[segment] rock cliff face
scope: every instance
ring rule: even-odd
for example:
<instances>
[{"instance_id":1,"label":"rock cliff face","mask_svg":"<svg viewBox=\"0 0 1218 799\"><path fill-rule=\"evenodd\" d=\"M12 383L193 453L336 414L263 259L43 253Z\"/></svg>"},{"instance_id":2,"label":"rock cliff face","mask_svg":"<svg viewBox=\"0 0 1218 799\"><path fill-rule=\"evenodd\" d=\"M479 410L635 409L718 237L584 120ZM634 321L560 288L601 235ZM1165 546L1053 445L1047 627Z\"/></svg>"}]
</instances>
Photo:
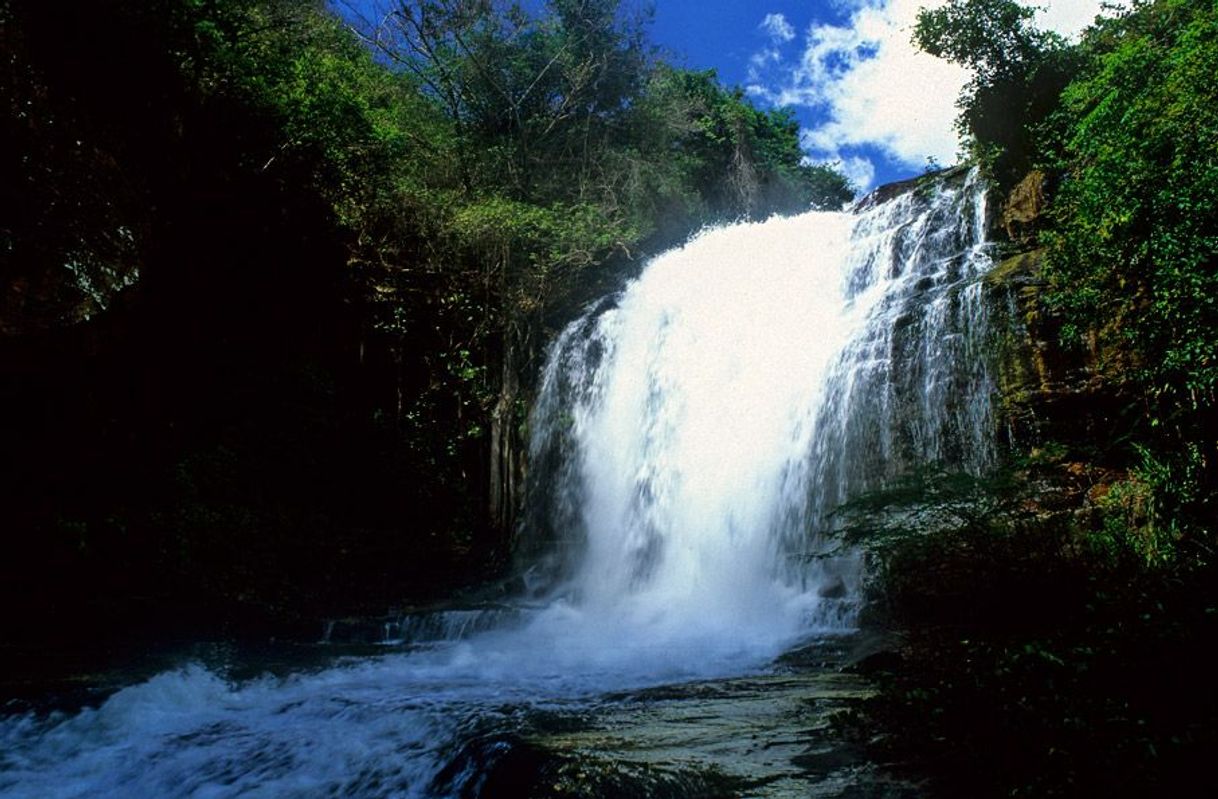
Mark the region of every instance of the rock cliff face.
<instances>
[{"instance_id":1,"label":"rock cliff face","mask_svg":"<svg viewBox=\"0 0 1218 799\"><path fill-rule=\"evenodd\" d=\"M1042 171L1034 170L1022 179L1011 191L1002 207L1001 219L1004 231L1009 240L1025 246L1035 246L1035 235L1040 225L1042 216L1047 207L1047 198L1046 191L1047 177Z\"/></svg>"},{"instance_id":2,"label":"rock cliff face","mask_svg":"<svg viewBox=\"0 0 1218 799\"><path fill-rule=\"evenodd\" d=\"M1110 441L1135 422L1140 408L1124 388L1123 375L1134 365L1117 344L1120 336L1091 334L1080 345L1069 347L1061 342L1061 323L1043 300L1045 282L1041 273L1047 251L1038 243L1051 198L1049 179L1037 169L1024 177L1005 197L991 198L987 226L1001 256L985 278L993 337L989 353L997 380L996 415L1000 438L1012 452L1027 453L1047 446L1067 448L1080 458L1103 460L1103 453L1095 452L1096 442ZM968 168L957 167L878 187L855 206L861 211L907 192L919 192L932 181L959 178Z\"/></svg>"},{"instance_id":3,"label":"rock cliff face","mask_svg":"<svg viewBox=\"0 0 1218 799\"><path fill-rule=\"evenodd\" d=\"M1061 447L1086 461L1105 462L1108 454L1102 449L1136 425L1142 412L1136 397L1130 395L1124 376L1135 366L1128 352L1121 348L1115 331L1089 332L1082 342L1070 347L1062 342L1060 321L1045 303L1042 270L1047 252L1036 241L1047 205L1044 174L1033 172L1016 186L1000 207L998 237L1008 237L1000 245L1008 251L986 277L994 327L993 356L998 383L998 415L1001 435L1015 451L1027 452L1048 446Z\"/></svg>"}]
</instances>

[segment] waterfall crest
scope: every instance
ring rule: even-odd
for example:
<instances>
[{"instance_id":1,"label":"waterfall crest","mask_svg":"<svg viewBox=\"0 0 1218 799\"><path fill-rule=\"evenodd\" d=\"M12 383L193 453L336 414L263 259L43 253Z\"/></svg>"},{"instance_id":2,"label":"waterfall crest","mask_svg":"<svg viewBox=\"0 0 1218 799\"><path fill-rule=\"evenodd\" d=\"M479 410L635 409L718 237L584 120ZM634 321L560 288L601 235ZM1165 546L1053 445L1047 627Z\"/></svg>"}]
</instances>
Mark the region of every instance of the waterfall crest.
<instances>
[{"instance_id":1,"label":"waterfall crest","mask_svg":"<svg viewBox=\"0 0 1218 799\"><path fill-rule=\"evenodd\" d=\"M990 378L980 348L987 331L979 277L990 262L985 241L985 189L974 173L927 182L890 201L844 212L820 212L706 230L683 247L658 256L618 296L598 305L567 327L550 351L531 425L531 508L524 536L551 553L534 572L545 587L611 629L619 625L652 637L764 629L771 635L851 625L857 604L859 568L852 555L826 557L831 511L842 502L930 464L980 473L993 458Z\"/></svg>"}]
</instances>

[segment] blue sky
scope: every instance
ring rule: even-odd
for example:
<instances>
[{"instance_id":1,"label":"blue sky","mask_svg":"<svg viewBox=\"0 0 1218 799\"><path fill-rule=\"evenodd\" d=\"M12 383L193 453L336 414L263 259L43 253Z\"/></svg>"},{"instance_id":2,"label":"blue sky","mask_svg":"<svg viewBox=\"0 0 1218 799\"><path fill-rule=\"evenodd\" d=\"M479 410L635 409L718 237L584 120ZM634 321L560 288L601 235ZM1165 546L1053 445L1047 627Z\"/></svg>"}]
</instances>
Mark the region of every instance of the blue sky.
<instances>
[{"instance_id":1,"label":"blue sky","mask_svg":"<svg viewBox=\"0 0 1218 799\"><path fill-rule=\"evenodd\" d=\"M839 2L809 2L805 0L774 0L770 2L744 2L728 0L657 0L652 33L654 41L673 52L687 66L698 68L715 67L726 82L742 84L746 81L749 58L768 40L760 26L768 15L781 14L795 30L801 30L814 20L839 23L845 21L844 4Z\"/></svg>"},{"instance_id":2,"label":"blue sky","mask_svg":"<svg viewBox=\"0 0 1218 799\"><path fill-rule=\"evenodd\" d=\"M810 160L837 164L861 190L923 172L931 160L945 167L955 162L960 145L954 130L955 100L969 76L963 69L915 51L910 42L913 22L920 7L942 5L942 0L655 0L651 37L677 64L695 69L714 68L726 85L743 87L758 106L791 106L803 126L802 143ZM1038 0L1040 25L1068 36L1077 34L1100 10L1101 0ZM357 7L384 6L386 0L337 0ZM645 0L623 0L624 7L636 6ZM526 4L541 4L544 0L526 0Z\"/></svg>"}]
</instances>

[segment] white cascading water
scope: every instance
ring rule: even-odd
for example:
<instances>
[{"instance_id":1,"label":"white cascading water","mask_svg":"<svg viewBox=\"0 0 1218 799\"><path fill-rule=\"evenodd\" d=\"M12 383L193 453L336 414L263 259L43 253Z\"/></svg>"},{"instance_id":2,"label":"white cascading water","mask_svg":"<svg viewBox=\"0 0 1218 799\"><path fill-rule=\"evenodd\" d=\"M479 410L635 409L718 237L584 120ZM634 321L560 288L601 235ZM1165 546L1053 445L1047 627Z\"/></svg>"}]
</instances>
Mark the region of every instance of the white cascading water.
<instances>
[{"instance_id":1,"label":"white cascading water","mask_svg":"<svg viewBox=\"0 0 1218 799\"><path fill-rule=\"evenodd\" d=\"M739 646L742 631L777 644L802 631L849 626L858 594L858 565L852 557L818 557L832 546L829 513L844 501L928 465L980 473L992 459L990 401L993 388L979 349L987 331L979 277L989 263L984 237L984 193L972 174L851 213L822 212L710 230L652 262L609 308L598 307L566 329L551 351L533 418L531 524L550 540L548 571L604 629L658 641L705 635L707 645Z\"/></svg>"},{"instance_id":2,"label":"white cascading water","mask_svg":"<svg viewBox=\"0 0 1218 799\"><path fill-rule=\"evenodd\" d=\"M535 554L531 595L490 625L466 611L394 624L395 635L429 639L379 656L347 659L319 670L236 683L198 664L162 674L76 713L0 717L0 794L11 797L248 796L479 796L479 761L465 755L467 742L517 728L530 711L583 713L608 691L760 671L801 638L850 628L857 607L860 577L856 557L830 552L831 511L842 501L930 463L980 472L992 458L989 378L978 350L986 330L979 278L986 266L984 189L973 175L930 181L920 190L852 212L820 212L710 230L655 260L623 292L569 326L552 348L532 422L532 482L523 550Z\"/></svg>"}]
</instances>

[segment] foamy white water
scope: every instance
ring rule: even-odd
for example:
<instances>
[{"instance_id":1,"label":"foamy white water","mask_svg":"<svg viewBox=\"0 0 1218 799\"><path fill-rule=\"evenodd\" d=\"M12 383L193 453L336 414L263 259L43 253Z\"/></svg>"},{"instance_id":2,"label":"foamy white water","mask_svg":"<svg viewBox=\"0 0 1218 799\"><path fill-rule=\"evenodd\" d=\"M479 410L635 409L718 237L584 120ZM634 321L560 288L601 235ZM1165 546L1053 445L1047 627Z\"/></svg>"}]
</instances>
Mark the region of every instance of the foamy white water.
<instances>
[{"instance_id":1,"label":"foamy white water","mask_svg":"<svg viewBox=\"0 0 1218 799\"><path fill-rule=\"evenodd\" d=\"M657 258L612 309L568 330L550 363L540 412L533 417L540 449L549 435L567 435L576 443L573 492L582 543L567 554L575 559L568 588L585 613L598 619L599 633L664 640L701 637L707 646L740 647L743 634L779 647L810 622L816 597L776 579L776 528L796 497L784 477L808 455L813 416L823 394L825 373L867 308L845 303L840 270L847 256L852 218L842 213L816 213L707 231L684 247ZM561 379L577 390L575 397L554 397Z\"/></svg>"},{"instance_id":2,"label":"foamy white water","mask_svg":"<svg viewBox=\"0 0 1218 799\"><path fill-rule=\"evenodd\" d=\"M983 192L971 176L854 213L815 213L706 231L683 247L658 257L619 295L570 325L551 349L532 423L532 471L524 550L536 554L531 598L492 629L467 614L399 625L401 631L452 630L453 639L293 676L234 683L197 665L162 674L77 714L0 718L0 795L16 797L478 796L487 759L468 756L470 744L516 729L530 712L583 713L608 691L757 672L799 639L850 629L858 606L859 564L849 553L826 557L832 508L844 500L929 463L980 471L992 458L988 374L978 351L986 326L977 278L986 265Z\"/></svg>"},{"instance_id":3,"label":"foamy white water","mask_svg":"<svg viewBox=\"0 0 1218 799\"><path fill-rule=\"evenodd\" d=\"M607 308L603 304L569 327L552 348L533 420L532 533L557 539L542 565L605 634L670 641L698 635L710 649L739 647L747 631L760 653L787 644L794 635L849 627L857 608L859 565L851 556L817 557L831 547L829 514L839 503L928 465L981 472L992 459L990 399L992 388L980 347L987 331L978 277L989 264L984 238L984 191L972 175L854 213L817 212L706 231L682 248L660 256Z\"/></svg>"}]
</instances>

